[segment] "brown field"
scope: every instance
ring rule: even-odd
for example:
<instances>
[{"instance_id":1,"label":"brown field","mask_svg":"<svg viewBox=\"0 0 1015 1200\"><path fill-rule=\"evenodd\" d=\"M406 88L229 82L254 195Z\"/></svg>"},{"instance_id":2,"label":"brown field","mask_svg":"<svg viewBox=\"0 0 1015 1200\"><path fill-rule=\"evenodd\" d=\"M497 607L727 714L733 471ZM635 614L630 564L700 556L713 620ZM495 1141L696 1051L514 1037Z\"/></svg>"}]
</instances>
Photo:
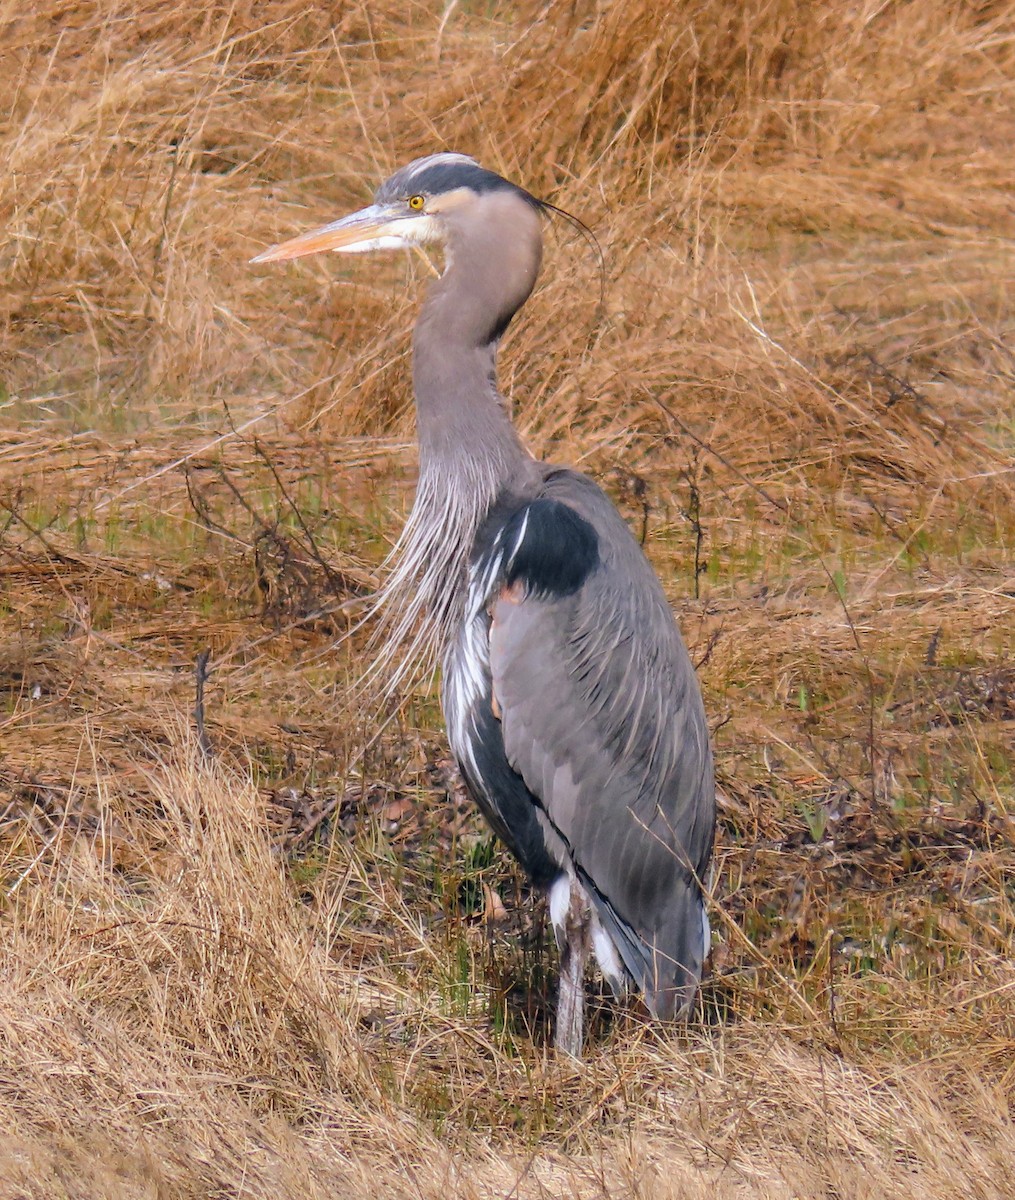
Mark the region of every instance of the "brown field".
<instances>
[{"instance_id":1,"label":"brown field","mask_svg":"<svg viewBox=\"0 0 1015 1200\"><path fill-rule=\"evenodd\" d=\"M0 5L0 1080L0 1198L553 1197L1007 1200L1015 1193L1015 317L1015 7L990 0L653 0L452 4L34 0ZM400 256L249 267L264 245L359 206L381 178L410 157L443 147L466 151L584 219L601 243L604 265L563 221L549 227L542 283L504 345L501 376L527 440L542 454L593 473L645 537L701 671L721 782L712 964L695 1023L658 1031L631 1007L597 1004L587 1062L558 1064L546 1045L555 965L541 908L455 787L430 682L383 708L358 686L373 651L356 621L407 506L413 467L408 330L429 265ZM206 754L193 727L198 656L207 651Z\"/></svg>"}]
</instances>

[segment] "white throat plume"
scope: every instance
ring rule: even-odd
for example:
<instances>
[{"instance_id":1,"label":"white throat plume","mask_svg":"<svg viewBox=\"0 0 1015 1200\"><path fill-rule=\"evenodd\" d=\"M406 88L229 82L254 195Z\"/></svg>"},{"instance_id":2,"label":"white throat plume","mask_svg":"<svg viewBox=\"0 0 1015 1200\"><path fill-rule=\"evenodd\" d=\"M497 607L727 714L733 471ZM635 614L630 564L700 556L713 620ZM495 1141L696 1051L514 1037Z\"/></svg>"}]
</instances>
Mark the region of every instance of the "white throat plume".
<instances>
[{"instance_id":1,"label":"white throat plume","mask_svg":"<svg viewBox=\"0 0 1015 1200\"><path fill-rule=\"evenodd\" d=\"M464 455L455 462L426 457L420 462L420 474L412 509L401 534L383 566L389 572L371 607L370 615L379 619L369 644L377 649L377 656L363 680L368 682L384 676L383 695L389 697L403 684L426 677L438 664L463 616L469 559L477 534L499 493L503 477L502 463Z\"/></svg>"}]
</instances>

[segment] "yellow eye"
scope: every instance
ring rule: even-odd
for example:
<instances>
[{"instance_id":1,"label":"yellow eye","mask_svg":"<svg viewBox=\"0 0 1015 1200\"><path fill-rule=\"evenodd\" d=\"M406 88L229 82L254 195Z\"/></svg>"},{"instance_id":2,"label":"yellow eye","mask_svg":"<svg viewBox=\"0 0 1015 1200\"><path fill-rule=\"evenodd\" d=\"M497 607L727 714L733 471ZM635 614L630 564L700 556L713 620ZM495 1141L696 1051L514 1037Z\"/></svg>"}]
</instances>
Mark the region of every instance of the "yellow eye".
<instances>
[{"instance_id":1,"label":"yellow eye","mask_svg":"<svg viewBox=\"0 0 1015 1200\"><path fill-rule=\"evenodd\" d=\"M424 195L416 194L409 197L407 202L409 207L414 211L419 211L423 209L425 202Z\"/></svg>"}]
</instances>

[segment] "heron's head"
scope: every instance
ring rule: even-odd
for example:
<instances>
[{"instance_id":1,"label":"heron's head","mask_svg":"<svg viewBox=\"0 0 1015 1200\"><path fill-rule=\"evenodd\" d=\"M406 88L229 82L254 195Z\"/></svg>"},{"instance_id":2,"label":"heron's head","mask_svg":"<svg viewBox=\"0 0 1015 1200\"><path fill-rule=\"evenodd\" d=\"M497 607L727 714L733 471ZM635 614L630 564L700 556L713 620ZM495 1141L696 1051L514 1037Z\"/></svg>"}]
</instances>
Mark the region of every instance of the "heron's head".
<instances>
[{"instance_id":1,"label":"heron's head","mask_svg":"<svg viewBox=\"0 0 1015 1200\"><path fill-rule=\"evenodd\" d=\"M540 238L538 217L545 206L523 189L479 165L474 159L458 153L440 153L414 160L393 174L379 187L371 206L272 247L251 260L256 263L292 259L320 251L356 253L437 243L453 251L455 245L468 239L478 242L517 243L535 251L537 267Z\"/></svg>"}]
</instances>

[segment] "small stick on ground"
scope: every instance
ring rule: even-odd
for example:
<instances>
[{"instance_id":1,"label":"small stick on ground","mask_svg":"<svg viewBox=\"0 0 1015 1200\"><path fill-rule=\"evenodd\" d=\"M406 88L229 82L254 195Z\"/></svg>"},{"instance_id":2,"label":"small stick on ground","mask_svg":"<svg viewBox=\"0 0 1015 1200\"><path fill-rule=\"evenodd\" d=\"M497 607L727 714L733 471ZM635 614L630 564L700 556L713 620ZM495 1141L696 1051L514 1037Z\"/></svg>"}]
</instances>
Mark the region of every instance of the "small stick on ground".
<instances>
[{"instance_id":1,"label":"small stick on ground","mask_svg":"<svg viewBox=\"0 0 1015 1200\"><path fill-rule=\"evenodd\" d=\"M195 664L195 701L194 716L199 746L204 760L209 761L214 758L214 751L206 731L204 717L204 685L208 677L207 667L210 654L210 650L205 650L198 655Z\"/></svg>"}]
</instances>

